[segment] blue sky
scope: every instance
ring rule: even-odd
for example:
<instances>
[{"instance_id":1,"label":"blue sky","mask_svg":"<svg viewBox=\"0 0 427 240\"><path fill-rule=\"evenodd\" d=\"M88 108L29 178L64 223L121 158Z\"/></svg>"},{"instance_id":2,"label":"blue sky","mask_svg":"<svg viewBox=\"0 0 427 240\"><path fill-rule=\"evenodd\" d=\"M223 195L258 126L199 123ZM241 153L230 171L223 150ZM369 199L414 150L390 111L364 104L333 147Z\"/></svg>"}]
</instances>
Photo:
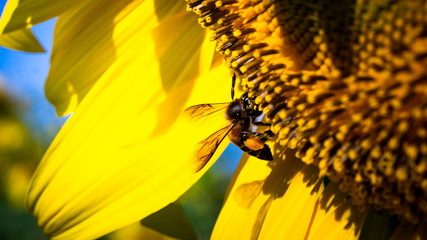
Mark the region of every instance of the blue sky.
<instances>
[{"instance_id":1,"label":"blue sky","mask_svg":"<svg viewBox=\"0 0 427 240\"><path fill-rule=\"evenodd\" d=\"M49 68L50 55L53 41L53 30L56 19L53 19L38 25L32 28L37 38L46 50L46 53L36 53L38 54L20 52L0 47L0 85L10 97L20 100L20 103L15 106L18 113L26 124L31 127L33 133L38 141L47 146L55 135L66 118L57 118L55 114L54 107L48 102L44 96L44 82L47 76ZM0 8L3 9L6 1L0 0Z\"/></svg>"}]
</instances>

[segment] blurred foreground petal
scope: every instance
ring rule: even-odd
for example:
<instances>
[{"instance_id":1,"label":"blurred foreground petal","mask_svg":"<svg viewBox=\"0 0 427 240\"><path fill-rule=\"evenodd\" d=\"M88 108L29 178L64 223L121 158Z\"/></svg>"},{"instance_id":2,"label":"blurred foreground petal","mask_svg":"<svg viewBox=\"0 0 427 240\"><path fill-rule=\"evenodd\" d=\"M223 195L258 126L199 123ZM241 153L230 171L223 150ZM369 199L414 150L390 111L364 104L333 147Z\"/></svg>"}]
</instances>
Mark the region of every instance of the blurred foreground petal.
<instances>
[{"instance_id":1,"label":"blurred foreground petal","mask_svg":"<svg viewBox=\"0 0 427 240\"><path fill-rule=\"evenodd\" d=\"M155 1L134 1L130 0L118 1L101 0L78 6L66 12L59 16L55 30L51 64L51 68L47 79L45 88L46 96L51 103L55 105L58 115L63 116L73 111L100 77L112 66L129 62L139 62L141 72L132 76L141 81L151 81L150 71L160 68L162 76L162 81L167 91L170 86L165 85L189 76L180 76L176 74L183 69L187 72L186 65L190 60L199 62L199 56L194 58L203 39L203 30L199 28L195 22L197 18L186 12L184 2L172 2L163 0ZM165 31L163 39L156 38L156 31ZM199 69L192 64L193 75ZM171 51L176 55L169 55ZM164 57L168 61L161 61Z\"/></svg>"},{"instance_id":2,"label":"blurred foreground petal","mask_svg":"<svg viewBox=\"0 0 427 240\"><path fill-rule=\"evenodd\" d=\"M46 51L43 48L40 44L37 39L33 34L31 30L27 29L22 29L13 32L1 35L0 36L0 46L1 46L15 50L38 53Z\"/></svg>"},{"instance_id":3,"label":"blurred foreground petal","mask_svg":"<svg viewBox=\"0 0 427 240\"><path fill-rule=\"evenodd\" d=\"M68 9L72 8L85 1L79 0L63 0L59 1L49 0L8 0L2 14L0 24L0 34L9 33L17 30L26 28L28 29L32 26L57 16Z\"/></svg>"},{"instance_id":4,"label":"blurred foreground petal","mask_svg":"<svg viewBox=\"0 0 427 240\"><path fill-rule=\"evenodd\" d=\"M28 208L38 219L39 224L52 239L73 239L77 238L92 239L139 220L174 201L196 181L208 168L194 175L192 161L195 144L221 127L213 121L208 127L195 129L193 124L184 116L173 122L175 111L184 110L186 99L182 96L189 96L188 105L206 101L213 102L222 102L229 98L229 85L227 81L215 81L219 78L228 78L229 74L225 67L217 68L196 81L190 81L170 93L171 101L167 102L166 96L154 82L148 85L142 81L135 81L135 73L141 66L137 63L128 63L125 72L120 68L111 68L118 72L108 71L105 78L116 80L102 86L104 78L92 89L74 114L65 125L50 147L35 174L28 195ZM222 150L220 148L214 158L218 157ZM150 79L160 79L152 75Z\"/></svg>"},{"instance_id":5,"label":"blurred foreground petal","mask_svg":"<svg viewBox=\"0 0 427 240\"><path fill-rule=\"evenodd\" d=\"M100 1L99 5L84 9L80 12L69 12L58 20L58 31L77 15L93 18L95 22L84 32L94 43L83 46L84 51L73 53L74 64L72 59L64 58L61 64L73 66L71 72L83 72L79 79L62 72L65 76L61 79L59 66L52 63L51 75L59 74L46 84L46 91L52 93L51 97L60 98L65 96L64 105L59 98L57 106L60 112L68 112L81 103L48 150L34 177L28 193L28 208L38 218L39 224L49 236L55 239L95 238L141 219L174 201L204 173L193 174L192 160L195 145L221 127L216 123L196 130L186 117L179 117L185 107L200 103L229 101L229 81L217 81L230 78L228 71L223 66L209 72L213 54L213 49L208 40L204 40L204 33L195 23L195 18L170 6L164 1L156 1L156 10L152 1L116 2L106 5L107 1ZM99 22L90 14L102 9L109 14L103 15L115 19L106 24L103 17ZM71 41L73 34L69 36L57 34L56 41ZM102 29L110 30L110 35L103 38L108 44L96 38L103 34ZM54 59L60 52L70 45L64 45L52 54ZM86 65L97 61L103 70L98 71L94 65ZM112 52L117 56L109 60L104 55ZM71 104L69 99L77 96L76 100ZM159 17L164 21L159 26ZM91 70L98 73L91 76ZM78 97L80 91L85 93Z\"/></svg>"}]
</instances>

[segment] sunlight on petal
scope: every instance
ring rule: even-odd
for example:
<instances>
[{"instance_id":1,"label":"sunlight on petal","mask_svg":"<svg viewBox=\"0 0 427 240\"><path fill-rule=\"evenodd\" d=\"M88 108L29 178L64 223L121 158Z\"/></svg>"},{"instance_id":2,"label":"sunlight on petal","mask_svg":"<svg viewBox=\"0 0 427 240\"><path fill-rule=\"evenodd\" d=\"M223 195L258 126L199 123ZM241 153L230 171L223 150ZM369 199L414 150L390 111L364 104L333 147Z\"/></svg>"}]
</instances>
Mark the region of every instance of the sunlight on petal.
<instances>
[{"instance_id":1,"label":"sunlight on petal","mask_svg":"<svg viewBox=\"0 0 427 240\"><path fill-rule=\"evenodd\" d=\"M127 3L123 2L107 5L103 2L81 11L69 12L58 19L58 29L67 26L74 16L95 20L89 29L95 32L91 40L85 39L87 44L80 53L70 53L63 47L54 50L53 57L61 56L64 72L60 75L62 65L52 64L51 78L46 87L46 92L57 98L64 96L74 98L75 106L69 106L66 99L62 111L66 112L72 110L80 103L74 114L61 131L46 154L35 175L28 194L28 207L38 218L39 224L49 236L56 239L89 238L97 237L145 217L177 199L186 190L203 174L214 161L198 174L193 173L192 160L196 144L224 125L212 121L209 126L197 128L185 117L178 118L185 107L196 104L229 101L230 82L217 80L230 78L229 72L224 66L208 72L213 56L213 46L194 22L195 18L178 8L167 5L165 1L156 1L155 7L151 1ZM68 35L56 34L57 42L72 44L73 34ZM110 20L98 19L90 14L101 8ZM95 70L100 66L92 66L87 63L101 60L103 70ZM103 29L111 32L103 41L97 38L103 33ZM218 157L226 145L225 141L214 158ZM63 190L60 197L52 201L59 189ZM110 62L104 55L114 54ZM194 81L198 76L204 73L204 78ZM119 7L122 11L112 13ZM77 31L83 27L76 24ZM90 71L100 71L93 75ZM159 26L158 18L163 20ZM92 44L101 46L91 48ZM83 92L83 96L74 97ZM77 78L76 73L83 74Z\"/></svg>"},{"instance_id":2,"label":"sunlight on petal","mask_svg":"<svg viewBox=\"0 0 427 240\"><path fill-rule=\"evenodd\" d=\"M247 158L247 155L239 164L237 171L242 173L233 176L236 188L233 188L226 199L223 207L214 228L211 238L214 239L235 239L239 238L244 239L251 239L253 226L256 224L258 214L266 211L266 209L270 203L269 196L262 194L262 188L265 177L272 171L266 165L265 163L253 158ZM250 177L248 175L252 176L251 180L246 180Z\"/></svg>"},{"instance_id":3,"label":"sunlight on petal","mask_svg":"<svg viewBox=\"0 0 427 240\"><path fill-rule=\"evenodd\" d=\"M263 223L259 237L262 239L302 239L306 236L313 213L317 202L319 189L322 187L321 181L319 181L316 168L313 166L306 166L293 177L291 182L283 182L277 187L284 193L277 192L275 198L270 207Z\"/></svg>"},{"instance_id":4,"label":"sunlight on petal","mask_svg":"<svg viewBox=\"0 0 427 240\"><path fill-rule=\"evenodd\" d=\"M236 238L253 239L257 238L264 239L325 239L357 239L366 214L359 214L344 197L345 195L339 192L335 184L330 183L325 189L323 181L318 179L318 171L314 166L301 163L294 155L292 149L285 151L285 156L276 154L276 159L284 158L284 161L268 163L253 157L242 159L230 185L231 189L215 226L212 239Z\"/></svg>"},{"instance_id":5,"label":"sunlight on petal","mask_svg":"<svg viewBox=\"0 0 427 240\"><path fill-rule=\"evenodd\" d=\"M310 228L307 235L309 239L333 239L359 239L360 232L362 228L367 212L359 212L356 207L354 207L344 193L341 193L338 189L337 184L330 182L319 199L319 201L313 215Z\"/></svg>"},{"instance_id":6,"label":"sunlight on petal","mask_svg":"<svg viewBox=\"0 0 427 240\"><path fill-rule=\"evenodd\" d=\"M96 84L61 131L46 154L34 176L28 195L28 207L39 220L39 224L49 236L56 239L95 238L138 220L156 211L174 201L196 181L214 161L201 172L194 174L192 166L192 159L196 143L202 140L221 127L214 121L208 126L195 129L187 117L181 117L174 123L167 118L174 118L173 113L159 112L159 107L166 96L159 82L153 81L149 84L144 81L134 80L142 71L139 61L120 63L126 64L126 68L121 65L111 67ZM196 82L192 79L173 91L175 96L190 95L187 105L206 102L223 102L229 100L229 81L217 81L217 79L229 79L229 71L223 66L208 73ZM141 73L148 78L159 79L159 70L152 66ZM178 98L172 107L185 108L183 100ZM217 158L225 147L224 143L213 157ZM169 129L164 133L155 129L159 127ZM159 121L165 124L158 127Z\"/></svg>"},{"instance_id":7,"label":"sunlight on petal","mask_svg":"<svg viewBox=\"0 0 427 240\"><path fill-rule=\"evenodd\" d=\"M29 28L37 24L57 16L68 9L80 4L83 0L63 0L59 1L45 0L29 0L25 1L15 0L8 0L5 7L3 11L0 23L0 33L7 33L15 31L19 29L25 28Z\"/></svg>"},{"instance_id":8,"label":"sunlight on petal","mask_svg":"<svg viewBox=\"0 0 427 240\"><path fill-rule=\"evenodd\" d=\"M229 192L212 234L213 239L239 238L246 239L256 238L259 234L263 225L264 219L269 210L270 206L278 195L283 194L284 188L292 181L284 176L292 176L301 169L302 164L291 160L278 162L274 167L269 163L253 157L248 158L244 157L241 161L233 177L232 182L229 187Z\"/></svg>"},{"instance_id":9,"label":"sunlight on petal","mask_svg":"<svg viewBox=\"0 0 427 240\"><path fill-rule=\"evenodd\" d=\"M153 61L158 62L162 75L162 82L167 91L173 86L173 82L180 82L177 78L188 79L189 76L182 76L178 74L183 69L186 74L194 75L199 69L191 65L186 65L189 61L199 61L199 56L193 57L203 39L203 30L196 23L196 17L189 13L185 12L185 2L175 2L171 5L169 1L111 1L102 0L94 4L90 4L68 11L59 17L55 30L51 67L46 83L46 96L50 102L56 106L57 114L62 116L72 112L103 73L117 61L127 62L134 61L137 56L143 55L146 57L139 59L142 70ZM148 74L144 75L133 76L144 81L151 81ZM184 69L188 66L193 69Z\"/></svg>"},{"instance_id":10,"label":"sunlight on petal","mask_svg":"<svg viewBox=\"0 0 427 240\"><path fill-rule=\"evenodd\" d=\"M13 32L1 35L0 36L0 46L1 46L15 50L23 51L27 52L40 53L45 51L38 41L36 37L33 34L31 30L27 29L22 29Z\"/></svg>"}]
</instances>

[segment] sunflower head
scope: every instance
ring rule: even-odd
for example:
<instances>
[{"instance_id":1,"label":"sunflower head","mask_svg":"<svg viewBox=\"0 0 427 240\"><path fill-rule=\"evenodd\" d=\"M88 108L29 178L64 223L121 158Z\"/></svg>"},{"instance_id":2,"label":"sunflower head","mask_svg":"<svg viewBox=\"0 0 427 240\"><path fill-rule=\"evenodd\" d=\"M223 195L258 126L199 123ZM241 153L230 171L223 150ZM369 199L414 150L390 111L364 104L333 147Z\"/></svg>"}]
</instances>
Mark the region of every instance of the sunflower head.
<instances>
[{"instance_id":1,"label":"sunflower head","mask_svg":"<svg viewBox=\"0 0 427 240\"><path fill-rule=\"evenodd\" d=\"M326 176L339 184L339 189L352 197L352 203L363 209L370 203L377 209L385 209L411 222L416 222L427 213L427 20L427 5L419 1L374 2L368 1L293 1L203 0L197 1L189 0L188 8L200 16L199 23L211 30L211 39L217 42L217 51L223 54L227 63L242 79L243 84L266 115L266 120L270 122L281 150L288 148L296 149L296 154L304 163L317 165L321 176Z\"/></svg>"}]
</instances>

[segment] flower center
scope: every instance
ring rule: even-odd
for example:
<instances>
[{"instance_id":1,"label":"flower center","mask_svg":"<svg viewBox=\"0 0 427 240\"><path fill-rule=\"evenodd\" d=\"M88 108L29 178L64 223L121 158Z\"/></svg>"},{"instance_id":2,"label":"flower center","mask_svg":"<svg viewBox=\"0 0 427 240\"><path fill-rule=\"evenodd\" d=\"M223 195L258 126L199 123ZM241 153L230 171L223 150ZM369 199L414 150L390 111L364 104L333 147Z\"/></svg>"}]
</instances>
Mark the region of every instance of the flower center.
<instances>
[{"instance_id":1,"label":"flower center","mask_svg":"<svg viewBox=\"0 0 427 240\"><path fill-rule=\"evenodd\" d=\"M376 208L389 210L412 222L417 222L427 211L427 19L427 6L420 1L373 2L369 1L321 1L225 0L221 1L209 0L189 0L188 9L200 15L199 23L211 30L213 40L217 41L217 51L223 54L228 65L241 76L251 96L256 96L256 101L272 125L272 130L278 137L278 143L284 148L296 148L299 157L307 164L314 164L320 168L320 174L340 183L340 189L351 196L354 204L363 207L367 204L373 204Z\"/></svg>"}]
</instances>

